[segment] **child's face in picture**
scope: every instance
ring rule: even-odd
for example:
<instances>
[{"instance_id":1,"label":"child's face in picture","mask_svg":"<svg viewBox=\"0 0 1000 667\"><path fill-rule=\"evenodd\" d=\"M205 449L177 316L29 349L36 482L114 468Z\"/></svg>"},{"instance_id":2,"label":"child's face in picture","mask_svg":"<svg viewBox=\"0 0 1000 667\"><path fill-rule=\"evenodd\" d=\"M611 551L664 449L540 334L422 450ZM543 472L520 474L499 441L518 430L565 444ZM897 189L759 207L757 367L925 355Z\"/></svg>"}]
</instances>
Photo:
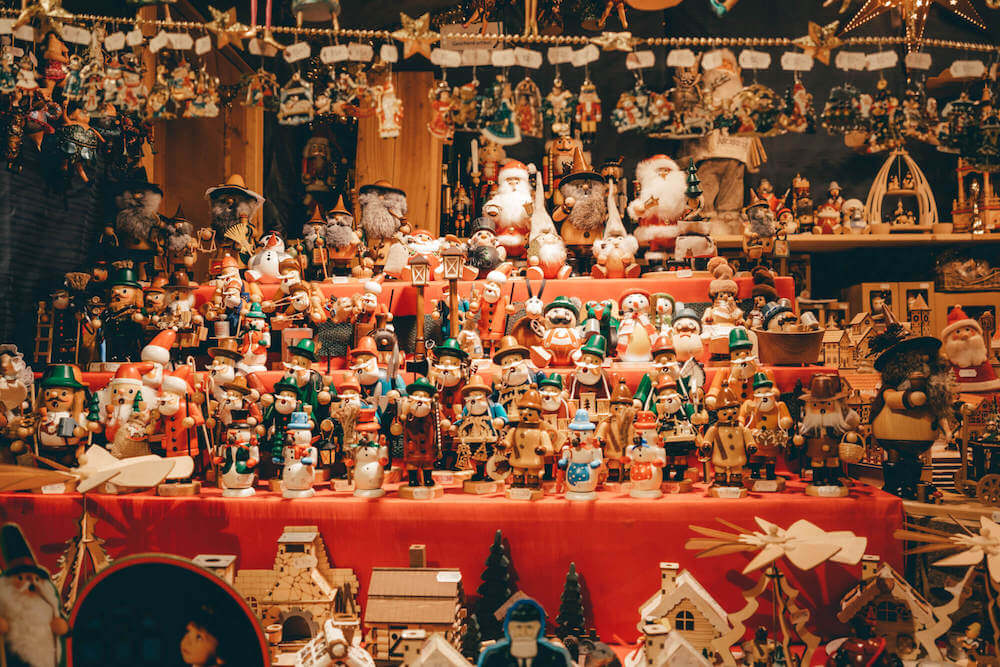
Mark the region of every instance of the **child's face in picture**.
<instances>
[{"instance_id":1,"label":"child's face in picture","mask_svg":"<svg viewBox=\"0 0 1000 667\"><path fill-rule=\"evenodd\" d=\"M180 646L182 659L187 665L198 666L216 664L216 651L218 647L218 640L209 632L192 622L187 625L185 634L181 641Z\"/></svg>"}]
</instances>

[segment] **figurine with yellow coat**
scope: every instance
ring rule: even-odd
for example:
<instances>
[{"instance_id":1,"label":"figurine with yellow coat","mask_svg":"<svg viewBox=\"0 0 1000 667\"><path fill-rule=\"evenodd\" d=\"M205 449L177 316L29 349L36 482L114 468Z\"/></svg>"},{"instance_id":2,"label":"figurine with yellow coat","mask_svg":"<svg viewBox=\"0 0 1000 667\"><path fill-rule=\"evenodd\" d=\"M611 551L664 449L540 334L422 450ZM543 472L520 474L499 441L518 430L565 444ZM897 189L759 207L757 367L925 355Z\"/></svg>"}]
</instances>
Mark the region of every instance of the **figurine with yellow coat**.
<instances>
[{"instance_id":1,"label":"figurine with yellow coat","mask_svg":"<svg viewBox=\"0 0 1000 667\"><path fill-rule=\"evenodd\" d=\"M512 483L506 494L509 499L530 500L537 500L542 497L541 474L545 464L545 457L554 453L548 431L541 427L541 400L537 389L532 388L522 395L517 404L519 420L516 426L508 431L504 439L505 448L509 451L509 464L512 469Z\"/></svg>"},{"instance_id":2,"label":"figurine with yellow coat","mask_svg":"<svg viewBox=\"0 0 1000 667\"><path fill-rule=\"evenodd\" d=\"M750 461L752 490L756 492L777 492L784 490L785 480L776 475L776 460L778 455L786 450L788 445L788 431L794 424L786 404L779 400L779 394L772 380L763 372L756 372L753 381L754 397L744 401L740 411L740 422L751 430L758 448L756 454ZM765 475L760 475L763 466Z\"/></svg>"},{"instance_id":3,"label":"figurine with yellow coat","mask_svg":"<svg viewBox=\"0 0 1000 667\"><path fill-rule=\"evenodd\" d=\"M739 422L738 415L741 403L738 397L730 391L724 390L720 395L716 404L717 421L706 430L700 454L709 456L713 466L714 481L709 490L709 494L716 497L731 498L741 498L746 496L747 492L743 485L743 473L749 458L757 451L753 433Z\"/></svg>"}]
</instances>

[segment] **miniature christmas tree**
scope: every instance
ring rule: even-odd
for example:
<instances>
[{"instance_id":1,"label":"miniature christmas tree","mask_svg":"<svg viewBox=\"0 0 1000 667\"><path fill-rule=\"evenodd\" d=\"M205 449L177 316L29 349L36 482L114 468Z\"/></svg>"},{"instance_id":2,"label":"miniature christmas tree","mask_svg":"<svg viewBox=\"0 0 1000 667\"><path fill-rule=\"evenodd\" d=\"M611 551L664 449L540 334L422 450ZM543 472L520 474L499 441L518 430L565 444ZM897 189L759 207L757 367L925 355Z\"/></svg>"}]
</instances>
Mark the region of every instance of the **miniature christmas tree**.
<instances>
[{"instance_id":1,"label":"miniature christmas tree","mask_svg":"<svg viewBox=\"0 0 1000 667\"><path fill-rule=\"evenodd\" d=\"M98 393L92 393L89 399L88 406L87 420L91 422L96 422L100 421L100 399Z\"/></svg>"},{"instance_id":2,"label":"miniature christmas tree","mask_svg":"<svg viewBox=\"0 0 1000 667\"><path fill-rule=\"evenodd\" d=\"M704 193L700 187L700 180L698 177L697 168L692 158L687 169L687 181L686 197L692 199L696 199Z\"/></svg>"},{"instance_id":3,"label":"miniature christmas tree","mask_svg":"<svg viewBox=\"0 0 1000 667\"><path fill-rule=\"evenodd\" d=\"M496 619L495 613L510 597L517 589L512 580L510 567L511 563L507 553L507 549L503 542L501 530L497 530L481 577L482 582L477 590L479 597L476 613L478 617L481 637L485 639L500 639L503 635L502 622Z\"/></svg>"},{"instance_id":4,"label":"miniature christmas tree","mask_svg":"<svg viewBox=\"0 0 1000 667\"><path fill-rule=\"evenodd\" d=\"M582 595L582 591L579 578L575 568L575 563L571 562L565 581L558 614L556 621L557 629L556 634L561 638L571 635L578 637L583 636L585 623Z\"/></svg>"},{"instance_id":5,"label":"miniature christmas tree","mask_svg":"<svg viewBox=\"0 0 1000 667\"><path fill-rule=\"evenodd\" d=\"M461 645L461 652L471 663L476 663L479 657L481 641L480 630L477 615L473 613L466 618L465 630L462 636Z\"/></svg>"},{"instance_id":6,"label":"miniature christmas tree","mask_svg":"<svg viewBox=\"0 0 1000 667\"><path fill-rule=\"evenodd\" d=\"M133 403L132 408L133 412L142 412L142 404L143 400L142 396L141 391L137 391Z\"/></svg>"}]
</instances>

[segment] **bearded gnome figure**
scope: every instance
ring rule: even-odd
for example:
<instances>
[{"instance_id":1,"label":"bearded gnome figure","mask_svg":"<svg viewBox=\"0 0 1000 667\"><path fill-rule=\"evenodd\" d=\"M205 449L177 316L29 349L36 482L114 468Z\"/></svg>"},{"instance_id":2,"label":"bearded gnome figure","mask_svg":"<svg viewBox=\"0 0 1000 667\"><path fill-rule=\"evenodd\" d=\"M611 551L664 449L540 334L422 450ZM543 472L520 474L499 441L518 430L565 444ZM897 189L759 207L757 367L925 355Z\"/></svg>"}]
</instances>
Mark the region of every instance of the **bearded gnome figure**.
<instances>
[{"instance_id":1,"label":"bearded gnome figure","mask_svg":"<svg viewBox=\"0 0 1000 667\"><path fill-rule=\"evenodd\" d=\"M639 196L628 204L628 213L638 225L634 233L640 247L645 249L645 258L652 261L663 261L674 248L678 231L677 222L685 212L687 199L685 194L687 188L685 174L674 161L665 155L657 155L640 162L636 169L636 177L640 187Z\"/></svg>"},{"instance_id":2,"label":"bearded gnome figure","mask_svg":"<svg viewBox=\"0 0 1000 667\"><path fill-rule=\"evenodd\" d=\"M238 256L245 262L253 252L257 233L251 222L254 215L264 201L263 196L247 188L242 175L232 174L226 183L206 189L205 197L210 203L211 226L219 242L219 257L229 254L235 257Z\"/></svg>"},{"instance_id":3,"label":"bearded gnome figure","mask_svg":"<svg viewBox=\"0 0 1000 667\"><path fill-rule=\"evenodd\" d=\"M393 187L388 181L383 179L369 185L362 186L359 190L360 219L359 226L363 233L363 240L367 247L376 270L380 270L384 265L388 251L397 232L409 233L409 227L406 223L408 210L406 194L403 190Z\"/></svg>"},{"instance_id":4,"label":"bearded gnome figure","mask_svg":"<svg viewBox=\"0 0 1000 667\"><path fill-rule=\"evenodd\" d=\"M993 370L981 323L967 316L961 306L955 306L948 314L948 324L942 331L943 351L951 364L958 391L980 393L1000 391L1000 381Z\"/></svg>"},{"instance_id":5,"label":"bearded gnome figure","mask_svg":"<svg viewBox=\"0 0 1000 667\"><path fill-rule=\"evenodd\" d=\"M604 229L608 219L608 205L607 201L608 187L601 175L590 169L583 156L582 151L578 145L574 152L573 171L560 179L558 188L563 202L553 213L553 220L561 224L561 234L566 244L573 252L577 260L578 268L582 271L588 268L582 265L589 260L594 242L603 237Z\"/></svg>"},{"instance_id":6,"label":"bearded gnome figure","mask_svg":"<svg viewBox=\"0 0 1000 667\"><path fill-rule=\"evenodd\" d=\"M63 663L63 637L68 631L68 625L62 615L59 597L47 571L39 566L20 528L13 524L6 524L0 530L0 551L2 555L3 572L0 576L0 635L5 665L12 667L55 667Z\"/></svg>"},{"instance_id":7,"label":"bearded gnome figure","mask_svg":"<svg viewBox=\"0 0 1000 667\"><path fill-rule=\"evenodd\" d=\"M140 278L144 280L151 276L152 262L156 252L156 246L164 224L158 212L163 194L159 186L148 181L144 171L140 169L136 174L118 184L115 203L118 210L113 227L109 226L104 231L105 242L110 240L117 248L112 259L122 259L131 260Z\"/></svg>"}]
</instances>

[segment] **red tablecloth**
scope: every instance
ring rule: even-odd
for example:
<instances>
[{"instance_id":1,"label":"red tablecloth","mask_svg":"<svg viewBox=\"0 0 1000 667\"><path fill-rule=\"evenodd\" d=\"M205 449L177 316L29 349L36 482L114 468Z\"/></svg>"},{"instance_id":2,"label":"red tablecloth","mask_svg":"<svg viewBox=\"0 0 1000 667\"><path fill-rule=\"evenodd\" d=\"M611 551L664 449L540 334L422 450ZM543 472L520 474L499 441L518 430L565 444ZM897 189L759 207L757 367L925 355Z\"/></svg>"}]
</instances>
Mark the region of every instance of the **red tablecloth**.
<instances>
[{"instance_id":1,"label":"red tablecloth","mask_svg":"<svg viewBox=\"0 0 1000 667\"><path fill-rule=\"evenodd\" d=\"M493 534L499 527L509 542L519 588L539 600L554 619L567 567L572 560L585 581L588 605L595 627L606 641L637 639L638 607L660 588L659 561L676 561L693 573L727 611L734 612L744 606L741 591L750 581L738 573L749 559L742 554L702 559L684 549L691 523L725 529L714 517L724 518L750 530L756 515L786 527L802 517L829 531L848 529L869 539L868 552L878 554L898 569L902 564L902 545L891 536L903 521L901 500L869 487L857 487L849 498L819 499L803 495L798 484L789 484L790 493L760 494L737 500L708 499L699 492L641 501L605 491L595 503L571 502L552 495L536 502L508 501L497 496L473 497L450 488L442 499L406 502L393 494L375 501L356 499L347 492L320 491L313 499L284 500L268 491L247 499L222 499L215 489L205 489L201 497L174 499L145 494L122 497L93 495L86 505L100 520L97 531L111 557L155 550L190 557L203 553L237 554L239 567L270 568L278 539L285 525L319 525L334 566L354 568L361 582L362 605L372 566L406 566L409 544L427 544L429 565L461 568L467 594L474 595ZM0 519L20 523L43 565L54 569L65 540L75 533L83 502L79 495L57 496L0 493ZM858 569L828 563L809 573L792 570L790 576L802 585L806 602L826 636L838 636L832 608L858 575Z\"/></svg>"}]
</instances>

